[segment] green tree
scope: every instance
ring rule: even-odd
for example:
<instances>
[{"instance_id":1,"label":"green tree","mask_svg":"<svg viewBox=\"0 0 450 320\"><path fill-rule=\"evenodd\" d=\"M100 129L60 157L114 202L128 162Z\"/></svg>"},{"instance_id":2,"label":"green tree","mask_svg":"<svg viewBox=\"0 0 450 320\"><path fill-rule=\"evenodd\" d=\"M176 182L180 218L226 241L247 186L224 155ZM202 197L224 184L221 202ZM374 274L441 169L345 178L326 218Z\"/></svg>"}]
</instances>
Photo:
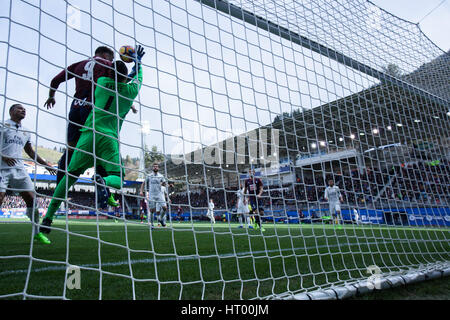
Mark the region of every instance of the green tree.
<instances>
[{"instance_id":1,"label":"green tree","mask_svg":"<svg viewBox=\"0 0 450 320\"><path fill-rule=\"evenodd\" d=\"M384 67L383 68L383 72L394 77L400 77L402 76L402 72L400 68L395 64L391 63Z\"/></svg>"},{"instance_id":2,"label":"green tree","mask_svg":"<svg viewBox=\"0 0 450 320\"><path fill-rule=\"evenodd\" d=\"M160 162L160 163L164 161L164 156L159 150L158 152L157 146L153 145L149 151L146 146L145 149L145 154L144 159L145 167L146 169L151 168L152 164L155 162Z\"/></svg>"}]
</instances>

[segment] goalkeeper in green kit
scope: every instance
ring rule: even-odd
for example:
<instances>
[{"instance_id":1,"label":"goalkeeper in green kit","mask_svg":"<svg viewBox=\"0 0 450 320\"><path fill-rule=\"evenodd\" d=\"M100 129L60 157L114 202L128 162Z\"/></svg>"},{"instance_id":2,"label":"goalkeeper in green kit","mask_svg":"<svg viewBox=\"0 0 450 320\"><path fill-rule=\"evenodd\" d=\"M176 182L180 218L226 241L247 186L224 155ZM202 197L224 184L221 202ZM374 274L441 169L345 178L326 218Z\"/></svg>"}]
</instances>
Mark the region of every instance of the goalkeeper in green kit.
<instances>
[{"instance_id":1,"label":"goalkeeper in green kit","mask_svg":"<svg viewBox=\"0 0 450 320\"><path fill-rule=\"evenodd\" d=\"M109 195L109 187L121 190L124 173L119 150L119 136L123 121L130 110L142 84L142 75L141 60L144 54L143 47L138 45L134 56L135 64L131 73L127 76L128 70L124 62L119 60L114 61L108 77L101 77L97 80L94 98L94 107L81 130L81 135L67 170L68 174L60 182L56 188L46 214L42 222L40 232L49 233L53 218L61 203L66 197L67 191L85 170L102 164L107 174L103 179L99 174L94 175L97 193L97 205L101 208L106 208Z\"/></svg>"}]
</instances>

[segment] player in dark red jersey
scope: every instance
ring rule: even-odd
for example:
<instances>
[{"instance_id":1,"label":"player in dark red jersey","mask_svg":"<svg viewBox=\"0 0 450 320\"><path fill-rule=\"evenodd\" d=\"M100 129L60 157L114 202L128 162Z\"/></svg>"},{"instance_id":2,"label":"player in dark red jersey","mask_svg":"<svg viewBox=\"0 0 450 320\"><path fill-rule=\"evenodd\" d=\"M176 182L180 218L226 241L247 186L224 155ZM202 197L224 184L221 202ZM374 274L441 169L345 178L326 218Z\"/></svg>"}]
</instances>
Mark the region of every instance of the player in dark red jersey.
<instances>
[{"instance_id":1,"label":"player in dark red jersey","mask_svg":"<svg viewBox=\"0 0 450 320\"><path fill-rule=\"evenodd\" d=\"M94 57L77 62L62 71L53 78L50 84L49 96L44 105L48 109L54 108L55 102L55 93L60 84L75 77L75 92L69 113L69 122L67 130L67 141L68 147L63 154L58 163L57 184L61 181L65 174L66 165L69 165L75 147L81 134L80 130L84 124L92 109L93 95L98 78L108 76L111 68L114 57L114 51L107 47L101 46L96 49ZM109 206L117 207L119 204L110 193L108 201ZM105 169L101 166L96 166L96 172L102 176L106 175Z\"/></svg>"},{"instance_id":2,"label":"player in dark red jersey","mask_svg":"<svg viewBox=\"0 0 450 320\"><path fill-rule=\"evenodd\" d=\"M108 75L114 56L114 51L105 46L101 46L96 49L94 57L74 63L67 68L63 70L53 78L50 84L49 96L44 105L48 109L54 108L55 102L55 93L61 83L62 83L75 77L75 91L74 98L71 105L69 113L69 122L67 130L67 142L68 146L58 163L57 184L64 177L66 167L70 162L71 157L73 153L73 149L77 143L81 133L80 131L92 109L93 95L97 79Z\"/></svg>"},{"instance_id":3,"label":"player in dark red jersey","mask_svg":"<svg viewBox=\"0 0 450 320\"><path fill-rule=\"evenodd\" d=\"M255 177L255 172L252 168L249 171L249 178L245 182L245 189L248 196L249 202L251 208L250 215L255 215L255 228L261 228L261 231L265 231L261 224L261 220L260 218L264 213L263 205L261 200L261 196L263 192L263 183L261 179Z\"/></svg>"},{"instance_id":4,"label":"player in dark red jersey","mask_svg":"<svg viewBox=\"0 0 450 320\"><path fill-rule=\"evenodd\" d=\"M177 210L178 223L179 221L179 224L182 220L183 209L182 209L180 205Z\"/></svg>"}]
</instances>

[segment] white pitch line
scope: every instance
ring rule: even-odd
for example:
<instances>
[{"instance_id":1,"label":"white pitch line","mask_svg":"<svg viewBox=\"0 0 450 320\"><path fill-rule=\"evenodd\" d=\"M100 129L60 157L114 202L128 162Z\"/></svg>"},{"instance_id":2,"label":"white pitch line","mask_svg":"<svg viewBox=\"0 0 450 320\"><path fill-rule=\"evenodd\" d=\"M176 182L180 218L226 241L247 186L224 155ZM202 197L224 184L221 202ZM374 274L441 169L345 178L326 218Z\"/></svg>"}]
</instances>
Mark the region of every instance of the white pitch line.
<instances>
[{"instance_id":1,"label":"white pitch line","mask_svg":"<svg viewBox=\"0 0 450 320\"><path fill-rule=\"evenodd\" d=\"M192 255L167 258L147 259L102 263L102 267L111 267L133 264L146 263L150 264L151 263L170 262L180 260L192 260L212 258L224 258L236 256L241 256L286 251L308 250L317 249L351 246L373 245L385 243L390 244L389 242L385 241L375 241L377 242L362 243L326 245L314 246L303 248L293 248L287 249L247 252L243 252L223 254L216 256L204 256ZM55 271L66 270L67 266L52 266L54 267L49 267L34 269L30 270L33 272L38 272ZM0 272L0 277L10 275L23 273L27 273L29 269L24 269L20 270L9 270ZM81 268L98 268L98 264L84 264L84 265L77 266ZM398 239L399 241L408 242L404 240ZM67 264L68 266L72 264Z\"/></svg>"}]
</instances>

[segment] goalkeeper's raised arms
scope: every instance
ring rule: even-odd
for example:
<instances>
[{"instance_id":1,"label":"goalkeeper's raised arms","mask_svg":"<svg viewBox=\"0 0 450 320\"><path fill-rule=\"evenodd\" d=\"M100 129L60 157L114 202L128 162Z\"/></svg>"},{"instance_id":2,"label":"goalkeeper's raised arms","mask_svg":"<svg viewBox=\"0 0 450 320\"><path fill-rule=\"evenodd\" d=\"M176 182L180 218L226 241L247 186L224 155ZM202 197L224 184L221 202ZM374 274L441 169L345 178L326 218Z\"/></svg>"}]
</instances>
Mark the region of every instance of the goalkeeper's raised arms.
<instances>
[{"instance_id":1,"label":"goalkeeper's raised arms","mask_svg":"<svg viewBox=\"0 0 450 320\"><path fill-rule=\"evenodd\" d=\"M136 70L140 67L142 58L145 54L144 47L140 45L137 45L136 50L134 54L134 58L135 64L132 69L131 73L128 76L128 77L130 81L134 78L136 74Z\"/></svg>"}]
</instances>

